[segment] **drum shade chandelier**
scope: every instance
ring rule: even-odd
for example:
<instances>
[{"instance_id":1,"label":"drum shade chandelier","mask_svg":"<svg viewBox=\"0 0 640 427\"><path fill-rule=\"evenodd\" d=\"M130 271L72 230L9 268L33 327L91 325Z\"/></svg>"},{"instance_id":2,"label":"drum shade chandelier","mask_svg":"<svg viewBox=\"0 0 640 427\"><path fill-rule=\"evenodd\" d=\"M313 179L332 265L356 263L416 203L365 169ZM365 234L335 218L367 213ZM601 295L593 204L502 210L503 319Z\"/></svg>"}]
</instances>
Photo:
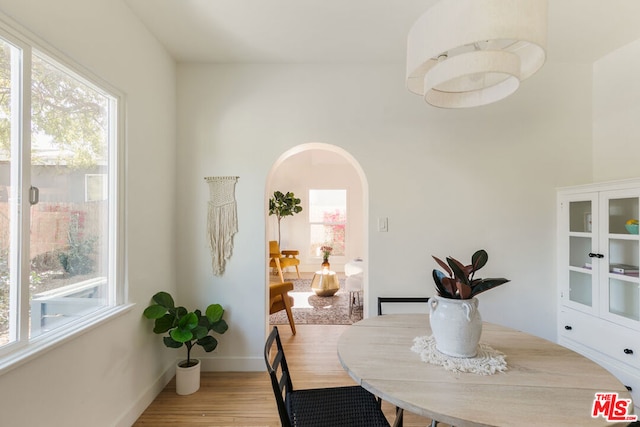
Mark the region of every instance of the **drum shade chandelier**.
<instances>
[{"instance_id":1,"label":"drum shade chandelier","mask_svg":"<svg viewBox=\"0 0 640 427\"><path fill-rule=\"evenodd\" d=\"M547 0L441 0L429 9L415 22L408 35L407 56L407 87L411 92L423 96L426 102L436 107L449 108L461 108L485 105L501 100L516 91L521 81L531 76L543 66L546 57L547 17Z\"/></svg>"}]
</instances>

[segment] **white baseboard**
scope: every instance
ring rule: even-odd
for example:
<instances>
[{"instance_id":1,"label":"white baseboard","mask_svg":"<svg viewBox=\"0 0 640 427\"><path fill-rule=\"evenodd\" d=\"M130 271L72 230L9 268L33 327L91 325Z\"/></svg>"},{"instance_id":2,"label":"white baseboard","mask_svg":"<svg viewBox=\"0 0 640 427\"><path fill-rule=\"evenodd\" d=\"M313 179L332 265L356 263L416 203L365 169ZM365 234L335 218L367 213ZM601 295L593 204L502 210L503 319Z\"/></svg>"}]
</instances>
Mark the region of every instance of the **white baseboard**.
<instances>
[{"instance_id":1,"label":"white baseboard","mask_svg":"<svg viewBox=\"0 0 640 427\"><path fill-rule=\"evenodd\" d=\"M131 427L139 417L167 385L175 375L175 363L172 363L158 379L143 393L117 421L115 425L117 427Z\"/></svg>"},{"instance_id":2,"label":"white baseboard","mask_svg":"<svg viewBox=\"0 0 640 427\"><path fill-rule=\"evenodd\" d=\"M130 427L162 391L175 375L175 366L179 359L176 359L165 371L130 407L117 421L115 427ZM210 357L199 357L202 363L201 371L220 372L254 372L266 370L266 366L263 357L222 357L218 358Z\"/></svg>"}]
</instances>

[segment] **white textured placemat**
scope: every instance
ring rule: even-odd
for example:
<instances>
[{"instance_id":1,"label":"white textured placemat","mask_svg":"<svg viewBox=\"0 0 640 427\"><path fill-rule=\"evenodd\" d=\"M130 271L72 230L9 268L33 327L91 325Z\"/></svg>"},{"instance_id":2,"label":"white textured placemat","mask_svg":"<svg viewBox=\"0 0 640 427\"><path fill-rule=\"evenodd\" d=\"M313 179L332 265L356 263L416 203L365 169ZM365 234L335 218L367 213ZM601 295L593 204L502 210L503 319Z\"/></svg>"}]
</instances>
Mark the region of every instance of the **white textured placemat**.
<instances>
[{"instance_id":1,"label":"white textured placemat","mask_svg":"<svg viewBox=\"0 0 640 427\"><path fill-rule=\"evenodd\" d=\"M504 354L496 350L485 344L479 343L477 356L470 358L462 358L449 356L444 354L437 350L435 339L431 336L414 337L414 343L411 350L419 354L422 361L442 366L447 370L455 372L466 372L484 375L491 375L497 372L503 372L508 369Z\"/></svg>"}]
</instances>

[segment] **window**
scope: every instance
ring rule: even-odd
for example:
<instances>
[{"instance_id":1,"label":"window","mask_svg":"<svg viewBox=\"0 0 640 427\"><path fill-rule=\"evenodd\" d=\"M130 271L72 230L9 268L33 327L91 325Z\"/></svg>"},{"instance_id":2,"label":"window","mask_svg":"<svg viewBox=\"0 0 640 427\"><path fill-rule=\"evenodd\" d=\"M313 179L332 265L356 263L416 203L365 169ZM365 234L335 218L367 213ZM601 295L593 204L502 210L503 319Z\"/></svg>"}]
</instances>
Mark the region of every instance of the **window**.
<instances>
[{"instance_id":1,"label":"window","mask_svg":"<svg viewBox=\"0 0 640 427\"><path fill-rule=\"evenodd\" d=\"M38 338L60 339L81 326L94 323L125 301L118 259L120 204L118 200L118 97L79 73L72 70L17 34L0 33L0 355L4 356L28 349L32 352L38 348Z\"/></svg>"},{"instance_id":2,"label":"window","mask_svg":"<svg viewBox=\"0 0 640 427\"><path fill-rule=\"evenodd\" d=\"M332 256L345 256L347 212L347 191L343 189L336 190L309 190L309 212L310 234L310 255L316 257L321 257L321 247L327 245L333 248Z\"/></svg>"},{"instance_id":3,"label":"window","mask_svg":"<svg viewBox=\"0 0 640 427\"><path fill-rule=\"evenodd\" d=\"M85 174L85 201L100 201L107 200L108 190L108 174Z\"/></svg>"}]
</instances>

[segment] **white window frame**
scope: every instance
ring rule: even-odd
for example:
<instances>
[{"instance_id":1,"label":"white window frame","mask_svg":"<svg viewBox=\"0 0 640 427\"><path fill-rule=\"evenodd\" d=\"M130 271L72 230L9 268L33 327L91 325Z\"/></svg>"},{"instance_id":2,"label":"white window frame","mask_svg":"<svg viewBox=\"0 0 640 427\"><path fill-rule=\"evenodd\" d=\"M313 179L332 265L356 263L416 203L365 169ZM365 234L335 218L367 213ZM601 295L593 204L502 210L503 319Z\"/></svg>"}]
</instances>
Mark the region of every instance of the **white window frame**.
<instances>
[{"instance_id":1,"label":"white window frame","mask_svg":"<svg viewBox=\"0 0 640 427\"><path fill-rule=\"evenodd\" d=\"M101 79L62 55L53 48L0 13L0 37L21 50L21 63L13 70L20 79L14 85L12 72L12 108L20 117L12 123L12 159L20 159L20 165L12 169L11 184L12 194L19 202L14 204L12 214L16 219L11 239L17 239L18 233L29 237L30 227L30 207L29 203L31 130L31 57L34 50L73 73L74 77L103 93L110 99L109 136L109 172L108 191L109 197L108 220L110 225L108 239L108 263L109 293L107 305L94 312L44 334L29 339L29 238L22 238L20 245L13 240L10 261L12 274L20 273L12 282L10 315L16 319L11 324L9 333L13 335L14 341L0 347L0 375L92 329L105 322L131 310L134 305L128 303L125 276L124 172L125 114L123 94Z\"/></svg>"}]
</instances>

